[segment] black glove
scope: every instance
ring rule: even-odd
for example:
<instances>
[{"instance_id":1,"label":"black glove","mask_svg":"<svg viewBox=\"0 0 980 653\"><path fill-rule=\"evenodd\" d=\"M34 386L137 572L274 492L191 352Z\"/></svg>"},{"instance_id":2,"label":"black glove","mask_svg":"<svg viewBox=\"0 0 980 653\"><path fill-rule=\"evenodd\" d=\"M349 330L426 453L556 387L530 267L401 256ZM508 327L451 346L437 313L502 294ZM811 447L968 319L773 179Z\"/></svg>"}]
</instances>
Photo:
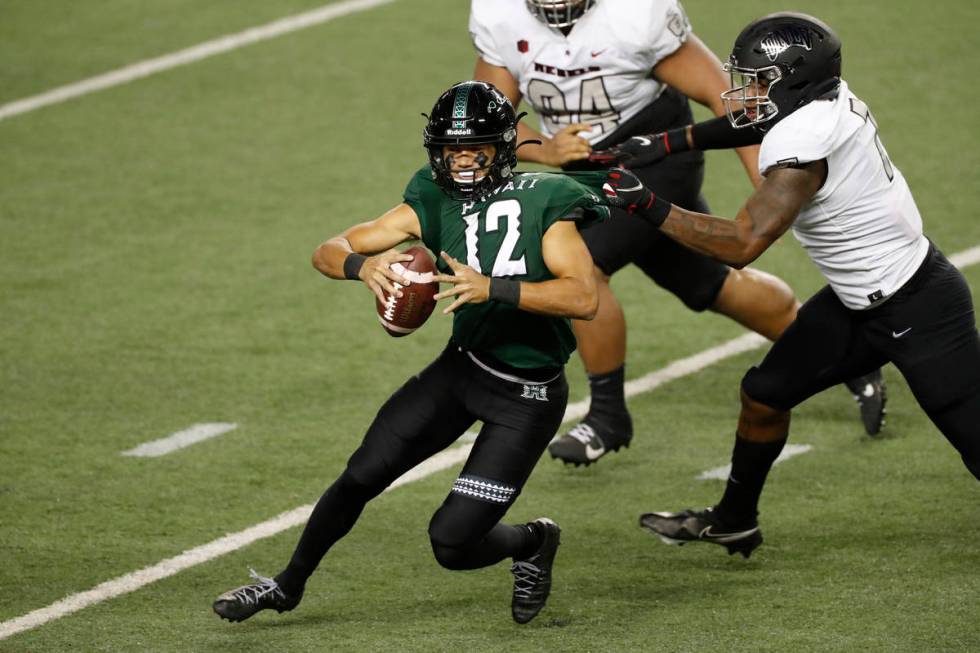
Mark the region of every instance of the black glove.
<instances>
[{"instance_id":1,"label":"black glove","mask_svg":"<svg viewBox=\"0 0 980 653\"><path fill-rule=\"evenodd\" d=\"M602 186L607 198L607 204L624 210L631 215L636 215L657 227L661 225L667 217L672 207L671 203L658 197L644 185L636 175L629 171L621 168L611 168L606 175L606 183Z\"/></svg>"},{"instance_id":2,"label":"black glove","mask_svg":"<svg viewBox=\"0 0 980 653\"><path fill-rule=\"evenodd\" d=\"M635 136L613 147L593 152L589 157L590 161L601 165L612 166L616 165L628 168L634 168L647 166L659 162L671 153L690 150L687 141L686 128L682 127L665 132Z\"/></svg>"}]
</instances>

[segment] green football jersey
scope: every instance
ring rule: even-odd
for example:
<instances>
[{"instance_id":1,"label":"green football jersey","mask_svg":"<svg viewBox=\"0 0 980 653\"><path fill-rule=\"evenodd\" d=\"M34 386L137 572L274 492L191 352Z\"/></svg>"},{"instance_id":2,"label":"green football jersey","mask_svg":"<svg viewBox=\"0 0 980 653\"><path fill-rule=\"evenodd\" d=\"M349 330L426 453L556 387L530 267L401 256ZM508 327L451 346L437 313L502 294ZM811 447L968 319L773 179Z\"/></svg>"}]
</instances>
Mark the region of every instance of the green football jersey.
<instances>
[{"instance_id":1,"label":"green football jersey","mask_svg":"<svg viewBox=\"0 0 980 653\"><path fill-rule=\"evenodd\" d=\"M404 200L419 215L423 243L438 257L441 250L485 275L538 283L555 278L544 263L542 252L542 237L549 227L559 220L590 220L608 217L608 209L601 196L575 179L560 173L516 173L510 181L484 197L465 200L453 199L433 181L429 165L417 171L405 190ZM564 365L575 348L575 340L568 318L533 314L506 303L491 300L481 304L465 304L455 311L453 325L453 340L465 349L488 353L507 364L519 368L555 367ZM445 262L438 258L437 264L442 273L453 274ZM601 188L598 173L595 180L587 180Z\"/></svg>"}]
</instances>

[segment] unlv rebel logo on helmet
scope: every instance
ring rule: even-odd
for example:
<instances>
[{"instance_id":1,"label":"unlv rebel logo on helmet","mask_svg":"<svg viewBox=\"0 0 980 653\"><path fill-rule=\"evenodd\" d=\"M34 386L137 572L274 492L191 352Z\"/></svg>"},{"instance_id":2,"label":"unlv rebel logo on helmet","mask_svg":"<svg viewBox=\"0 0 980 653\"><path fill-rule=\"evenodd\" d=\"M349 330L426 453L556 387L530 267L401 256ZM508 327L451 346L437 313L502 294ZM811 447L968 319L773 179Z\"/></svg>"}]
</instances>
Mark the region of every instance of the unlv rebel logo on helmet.
<instances>
[{"instance_id":1,"label":"unlv rebel logo on helmet","mask_svg":"<svg viewBox=\"0 0 980 653\"><path fill-rule=\"evenodd\" d=\"M776 61L779 55L791 47L797 46L802 47L808 51L812 51L812 40L809 30L803 28L793 27L788 28L772 32L762 39L760 46L763 51L768 57L770 61Z\"/></svg>"}]
</instances>

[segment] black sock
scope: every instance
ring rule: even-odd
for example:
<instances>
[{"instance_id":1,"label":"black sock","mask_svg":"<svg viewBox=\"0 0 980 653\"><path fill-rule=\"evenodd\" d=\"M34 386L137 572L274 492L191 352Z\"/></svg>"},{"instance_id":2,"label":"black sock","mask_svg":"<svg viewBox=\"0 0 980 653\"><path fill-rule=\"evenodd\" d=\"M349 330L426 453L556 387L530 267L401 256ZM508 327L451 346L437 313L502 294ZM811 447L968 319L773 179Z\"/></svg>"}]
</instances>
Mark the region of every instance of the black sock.
<instances>
[{"instance_id":1,"label":"black sock","mask_svg":"<svg viewBox=\"0 0 980 653\"><path fill-rule=\"evenodd\" d=\"M758 511L758 503L768 472L784 447L786 440L761 443L747 441L737 435L732 455L732 468L723 497L716 508L716 512L722 520L736 524L755 522Z\"/></svg>"},{"instance_id":2,"label":"black sock","mask_svg":"<svg viewBox=\"0 0 980 653\"><path fill-rule=\"evenodd\" d=\"M630 421L625 402L624 386L625 366L621 366L615 370L604 374L588 375L590 386L591 398L589 416L610 427L620 427L623 420Z\"/></svg>"},{"instance_id":3,"label":"black sock","mask_svg":"<svg viewBox=\"0 0 980 653\"><path fill-rule=\"evenodd\" d=\"M516 525L510 527L516 530L514 542L520 542L514 547L512 557L516 560L524 560L532 556L541 545L542 535L539 528L533 523Z\"/></svg>"}]
</instances>

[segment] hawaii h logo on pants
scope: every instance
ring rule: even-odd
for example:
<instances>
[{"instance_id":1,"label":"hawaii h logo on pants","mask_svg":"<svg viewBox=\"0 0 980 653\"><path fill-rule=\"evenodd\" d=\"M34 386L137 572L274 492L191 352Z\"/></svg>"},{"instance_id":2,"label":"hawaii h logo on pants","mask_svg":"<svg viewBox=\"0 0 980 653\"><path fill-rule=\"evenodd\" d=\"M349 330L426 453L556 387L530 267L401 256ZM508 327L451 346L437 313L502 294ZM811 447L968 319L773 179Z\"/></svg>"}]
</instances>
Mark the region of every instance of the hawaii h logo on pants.
<instances>
[{"instance_id":1,"label":"hawaii h logo on pants","mask_svg":"<svg viewBox=\"0 0 980 653\"><path fill-rule=\"evenodd\" d=\"M543 385L530 385L524 384L521 398L534 399L541 401L548 401L547 392L547 387Z\"/></svg>"}]
</instances>

